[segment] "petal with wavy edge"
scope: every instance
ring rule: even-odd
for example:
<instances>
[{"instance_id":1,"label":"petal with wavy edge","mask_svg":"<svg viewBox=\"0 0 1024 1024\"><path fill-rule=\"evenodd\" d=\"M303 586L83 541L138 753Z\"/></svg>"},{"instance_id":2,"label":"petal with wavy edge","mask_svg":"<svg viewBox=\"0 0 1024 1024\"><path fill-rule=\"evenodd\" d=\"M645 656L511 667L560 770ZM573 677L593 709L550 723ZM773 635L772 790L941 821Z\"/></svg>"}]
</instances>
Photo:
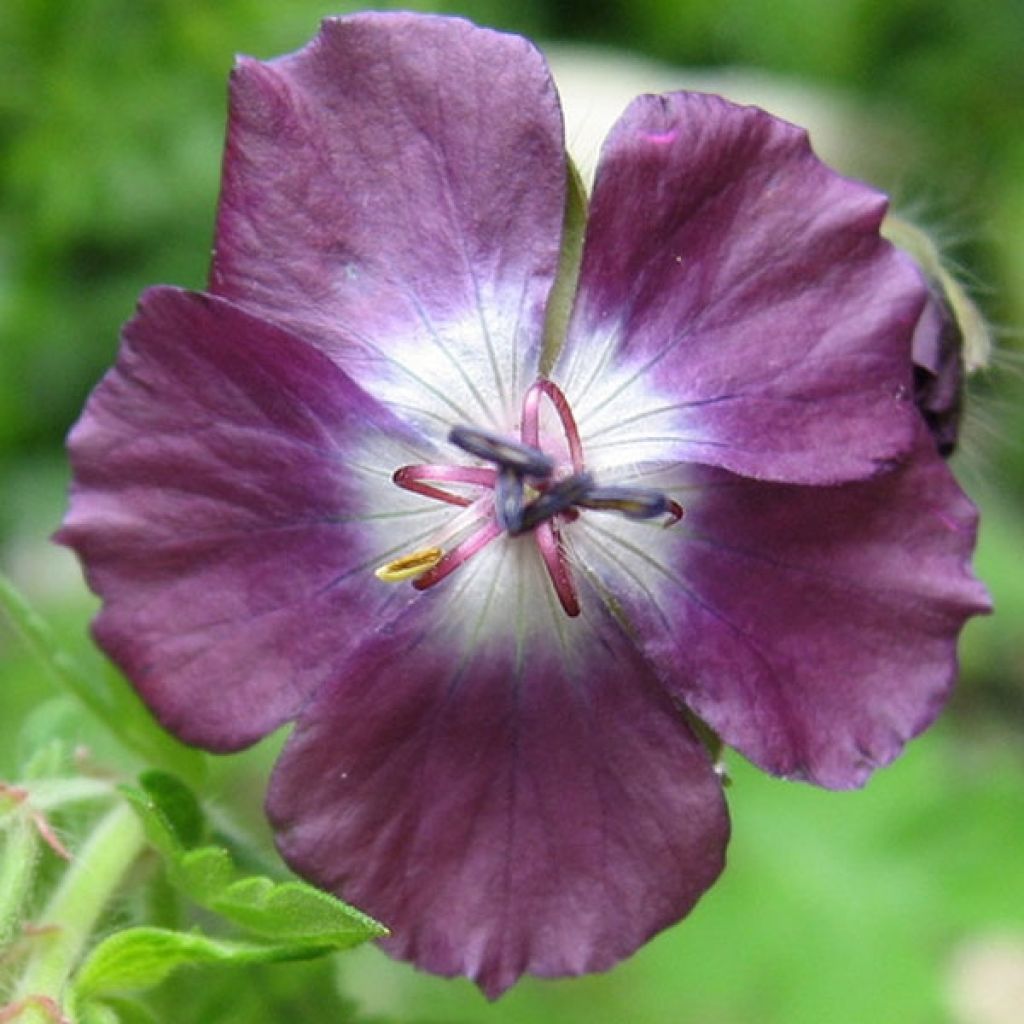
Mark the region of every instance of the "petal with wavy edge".
<instances>
[{"instance_id":1,"label":"petal with wavy edge","mask_svg":"<svg viewBox=\"0 0 1024 1024\"><path fill-rule=\"evenodd\" d=\"M80 554L91 586L105 601L94 627L99 644L118 662L165 726L187 741L216 750L234 749L254 741L292 716L396 596L372 578L372 568L449 516L443 508L395 489L389 475L401 461L424 461L433 449L361 390L315 348L218 298L161 287L145 293L136 316L125 328L119 360L94 393L69 439L74 478L70 510L57 539Z\"/></svg>"},{"instance_id":2,"label":"petal with wavy edge","mask_svg":"<svg viewBox=\"0 0 1024 1024\"><path fill-rule=\"evenodd\" d=\"M557 269L565 196L566 165L560 108L545 61L529 42L453 19L401 13L372 13L324 21L317 39L295 54L264 63L244 58L235 66L211 289L315 341L357 381L401 415L420 423L480 422L505 431L513 424L521 394L537 369L546 299Z\"/></svg>"},{"instance_id":3,"label":"petal with wavy edge","mask_svg":"<svg viewBox=\"0 0 1024 1024\"><path fill-rule=\"evenodd\" d=\"M831 483L868 477L908 454L915 438L910 339L926 293L912 262L881 239L877 230L885 209L885 197L828 169L812 154L804 132L759 110L698 93L640 97L627 110L606 141L597 173L577 299L566 347L554 373L575 408L588 453L650 461L662 459L713 464L756 478L801 483Z\"/></svg>"},{"instance_id":4,"label":"petal with wavy edge","mask_svg":"<svg viewBox=\"0 0 1024 1024\"><path fill-rule=\"evenodd\" d=\"M493 999L525 972L550 977L607 969L661 929L684 916L721 870L729 825L720 786L708 756L641 658L592 593L581 618L569 621L557 607L530 539L492 544L443 589L422 594L375 635L369 635L338 680L306 708L275 769L267 804L282 853L296 871L377 916L393 931L383 945L392 954L438 975L468 975Z\"/></svg>"},{"instance_id":5,"label":"petal with wavy edge","mask_svg":"<svg viewBox=\"0 0 1024 1024\"><path fill-rule=\"evenodd\" d=\"M966 619L989 609L987 595L970 570L977 515L937 454L922 424L914 459L893 472L873 480L829 488L761 483L711 467L689 467L646 477L644 482L667 489L688 509L683 522L671 528L583 517L572 528L575 557L603 580L631 624L637 642L656 666L663 681L731 745L767 771L836 788L856 787L935 719L956 677L956 639Z\"/></svg>"}]
</instances>

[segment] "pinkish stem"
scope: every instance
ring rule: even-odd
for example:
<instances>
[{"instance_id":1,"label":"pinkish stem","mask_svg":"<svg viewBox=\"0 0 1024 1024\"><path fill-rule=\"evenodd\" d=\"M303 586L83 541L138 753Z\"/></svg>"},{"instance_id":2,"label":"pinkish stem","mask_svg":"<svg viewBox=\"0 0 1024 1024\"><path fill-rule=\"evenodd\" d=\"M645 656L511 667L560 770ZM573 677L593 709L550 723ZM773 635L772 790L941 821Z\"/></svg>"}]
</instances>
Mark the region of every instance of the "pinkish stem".
<instances>
[{"instance_id":1,"label":"pinkish stem","mask_svg":"<svg viewBox=\"0 0 1024 1024\"><path fill-rule=\"evenodd\" d=\"M537 526L534 532L536 542L562 608L568 616L573 617L580 615L578 595L563 544L558 529L551 520Z\"/></svg>"},{"instance_id":2,"label":"pinkish stem","mask_svg":"<svg viewBox=\"0 0 1024 1024\"><path fill-rule=\"evenodd\" d=\"M416 590L424 590L436 584L462 565L485 546L505 531L492 519L467 537L457 546L445 554L438 564L414 580L413 585Z\"/></svg>"},{"instance_id":3,"label":"pinkish stem","mask_svg":"<svg viewBox=\"0 0 1024 1024\"><path fill-rule=\"evenodd\" d=\"M556 384L545 378L540 378L531 386L524 397L521 424L521 434L523 443L535 448L539 448L539 414L541 397L546 396L551 402L561 422L568 445L574 473L583 472L583 453L582 444L576 423L566 397Z\"/></svg>"},{"instance_id":4,"label":"pinkish stem","mask_svg":"<svg viewBox=\"0 0 1024 1024\"><path fill-rule=\"evenodd\" d=\"M452 465L431 465L422 464L404 466L395 471L392 477L393 482L403 489L451 504L468 508L476 499L457 494L431 485L424 481L433 481L468 484L493 489L497 476L496 470L485 467L472 467Z\"/></svg>"}]
</instances>

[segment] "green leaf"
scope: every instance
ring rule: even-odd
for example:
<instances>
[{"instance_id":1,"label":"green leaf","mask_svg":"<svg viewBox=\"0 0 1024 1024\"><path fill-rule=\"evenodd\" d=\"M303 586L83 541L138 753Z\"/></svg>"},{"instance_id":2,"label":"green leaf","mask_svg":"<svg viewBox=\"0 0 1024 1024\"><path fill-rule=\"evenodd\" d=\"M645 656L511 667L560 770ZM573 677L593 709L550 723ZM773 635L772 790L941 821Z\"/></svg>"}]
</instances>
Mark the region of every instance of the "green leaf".
<instances>
[{"instance_id":1,"label":"green leaf","mask_svg":"<svg viewBox=\"0 0 1024 1024\"><path fill-rule=\"evenodd\" d=\"M147 838L163 857L170 882L194 902L261 937L286 940L290 943L325 945L333 949L342 949L385 935L387 930L371 918L330 895L299 881L277 882L263 876L240 876L226 849L210 845L187 850L182 838L182 823L171 824L194 799L182 782L162 775L155 786L153 772L143 778L147 791L122 786L122 792L140 815ZM189 824L186 834L195 835L194 815L199 815L198 807L186 813Z\"/></svg>"},{"instance_id":2,"label":"green leaf","mask_svg":"<svg viewBox=\"0 0 1024 1024\"><path fill-rule=\"evenodd\" d=\"M104 999L100 1002L93 1000L87 1003L81 1013L81 1024L90 1024L89 1012L94 1011L98 1007L107 1014L106 1018L100 1017L96 1019L101 1022L106 1019L115 1021L119 1024L159 1024L159 1019L150 1009L136 998L118 995Z\"/></svg>"},{"instance_id":3,"label":"green leaf","mask_svg":"<svg viewBox=\"0 0 1024 1024\"><path fill-rule=\"evenodd\" d=\"M236 876L236 870L228 852L220 847L208 846L189 851L180 851L173 855L167 865L170 880L197 904L213 909L213 903L232 883Z\"/></svg>"},{"instance_id":4,"label":"green leaf","mask_svg":"<svg viewBox=\"0 0 1024 1024\"><path fill-rule=\"evenodd\" d=\"M210 908L238 924L260 935L299 941L326 941L339 949L386 934L386 930L371 918L325 893L299 881L276 883L265 877L254 876L236 881L208 903Z\"/></svg>"},{"instance_id":5,"label":"green leaf","mask_svg":"<svg viewBox=\"0 0 1024 1024\"><path fill-rule=\"evenodd\" d=\"M204 818L199 802L189 788L175 776L159 770L149 770L139 776L140 785L153 804L157 806L180 845L186 848L194 847L201 841L205 828Z\"/></svg>"},{"instance_id":6,"label":"green leaf","mask_svg":"<svg viewBox=\"0 0 1024 1024\"><path fill-rule=\"evenodd\" d=\"M92 713L124 746L152 763L169 767L191 779L201 780L205 769L202 755L175 740L158 725L126 681L114 673L89 673L63 648L47 624L6 576L0 573L0 607L63 689Z\"/></svg>"},{"instance_id":7,"label":"green leaf","mask_svg":"<svg viewBox=\"0 0 1024 1024\"><path fill-rule=\"evenodd\" d=\"M313 958L329 951L331 947L325 944L299 943L257 944L216 939L196 933L188 933L148 927L125 929L114 934L95 947L78 971L73 985L75 1001L81 1003L105 992L151 988L161 982L179 967L187 965L216 964L241 965Z\"/></svg>"}]
</instances>

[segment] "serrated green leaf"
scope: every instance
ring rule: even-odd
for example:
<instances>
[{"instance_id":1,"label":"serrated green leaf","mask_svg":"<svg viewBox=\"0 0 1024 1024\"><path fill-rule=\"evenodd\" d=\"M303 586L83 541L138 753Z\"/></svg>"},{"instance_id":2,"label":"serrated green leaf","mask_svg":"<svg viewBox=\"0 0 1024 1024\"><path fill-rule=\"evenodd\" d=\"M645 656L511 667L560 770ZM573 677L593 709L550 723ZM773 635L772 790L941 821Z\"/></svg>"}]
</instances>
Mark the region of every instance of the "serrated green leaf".
<instances>
[{"instance_id":1,"label":"serrated green leaf","mask_svg":"<svg viewBox=\"0 0 1024 1024\"><path fill-rule=\"evenodd\" d=\"M197 903L213 909L213 902L236 878L236 870L228 852L224 848L209 846L181 853L176 857L174 865L169 874L172 881Z\"/></svg>"},{"instance_id":2,"label":"serrated green leaf","mask_svg":"<svg viewBox=\"0 0 1024 1024\"><path fill-rule=\"evenodd\" d=\"M147 838L163 857L170 882L192 901L260 937L343 949L385 935L387 930L371 918L330 895L297 880L278 882L263 876L240 876L226 849L214 846L186 849L179 833L170 822L170 814L177 814L183 800L181 790L187 790L179 780L165 780L145 791L129 787L120 788L141 818ZM174 807L161 802L170 793Z\"/></svg>"},{"instance_id":3,"label":"serrated green leaf","mask_svg":"<svg viewBox=\"0 0 1024 1024\"><path fill-rule=\"evenodd\" d=\"M96 946L78 971L73 984L75 1001L80 1004L105 992L146 989L160 983L179 967L187 965L216 964L237 965L308 959L330 952L330 945L295 942L261 944L220 940L196 933L187 933L147 927L125 929L114 934Z\"/></svg>"},{"instance_id":4,"label":"serrated green leaf","mask_svg":"<svg viewBox=\"0 0 1024 1024\"><path fill-rule=\"evenodd\" d=\"M211 909L258 934L269 937L328 941L339 948L386 934L385 930L371 918L342 903L330 895L298 881L276 883L267 878L258 876L241 879L231 884L209 904Z\"/></svg>"}]
</instances>

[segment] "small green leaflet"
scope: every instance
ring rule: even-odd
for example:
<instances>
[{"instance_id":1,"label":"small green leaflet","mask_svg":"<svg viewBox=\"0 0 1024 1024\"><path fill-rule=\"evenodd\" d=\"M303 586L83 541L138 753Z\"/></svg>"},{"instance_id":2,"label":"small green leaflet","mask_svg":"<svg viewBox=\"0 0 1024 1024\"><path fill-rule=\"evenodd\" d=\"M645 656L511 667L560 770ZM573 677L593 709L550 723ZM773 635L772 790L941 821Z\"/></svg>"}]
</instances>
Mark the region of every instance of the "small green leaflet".
<instances>
[{"instance_id":1,"label":"small green leaflet","mask_svg":"<svg viewBox=\"0 0 1024 1024\"><path fill-rule=\"evenodd\" d=\"M329 895L298 881L276 882L266 877L240 875L226 849L210 845L196 846L205 832L202 811L192 792L179 780L163 772L151 771L140 776L139 787L121 787L121 792L140 816L148 841L162 856L170 883L190 900L250 933L240 940L154 927L133 927L115 933L97 945L84 961L73 980L73 1001L78 1006L112 992L146 989L159 983L180 966L207 964L238 965L309 959L386 935L386 929L369 917Z\"/></svg>"},{"instance_id":2,"label":"small green leaflet","mask_svg":"<svg viewBox=\"0 0 1024 1024\"><path fill-rule=\"evenodd\" d=\"M299 881L276 882L264 876L240 876L225 848L209 845L191 847L203 833L201 811L190 791L178 779L161 772L146 772L140 779L141 789L122 787L122 791L140 815L149 841L163 856L171 883L194 902L257 935L307 946L315 944L337 949L346 948L387 934L386 929L371 918L328 894Z\"/></svg>"},{"instance_id":3,"label":"small green leaflet","mask_svg":"<svg viewBox=\"0 0 1024 1024\"><path fill-rule=\"evenodd\" d=\"M266 944L239 942L212 938L198 933L179 932L150 927L137 927L118 932L99 944L87 958L77 973L74 984L75 999L81 1002L112 991L137 990L154 987L179 967L187 965L216 964L240 965L313 958L338 948L327 944Z\"/></svg>"}]
</instances>

